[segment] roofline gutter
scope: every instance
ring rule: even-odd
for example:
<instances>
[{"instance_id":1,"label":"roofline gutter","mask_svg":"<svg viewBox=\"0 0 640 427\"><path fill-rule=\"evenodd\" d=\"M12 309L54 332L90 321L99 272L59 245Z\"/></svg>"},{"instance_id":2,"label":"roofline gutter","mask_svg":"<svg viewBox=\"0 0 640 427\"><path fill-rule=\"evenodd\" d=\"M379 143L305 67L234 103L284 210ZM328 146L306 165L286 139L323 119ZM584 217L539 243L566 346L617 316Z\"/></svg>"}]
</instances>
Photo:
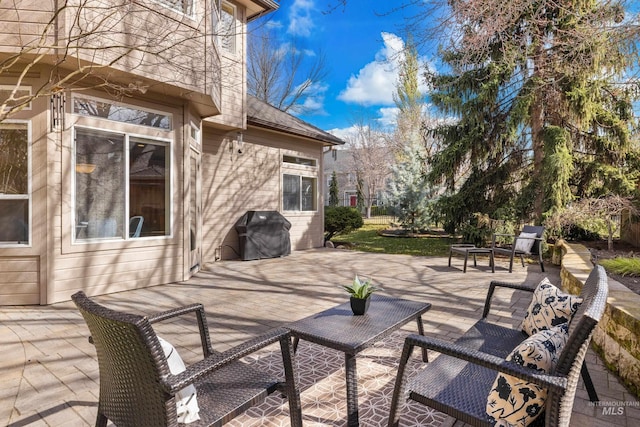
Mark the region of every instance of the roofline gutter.
<instances>
[{"instance_id":1,"label":"roofline gutter","mask_svg":"<svg viewBox=\"0 0 640 427\"><path fill-rule=\"evenodd\" d=\"M247 22L250 22L262 16L277 10L279 9L279 3L272 0L253 0L253 2L261 6L264 10L260 12L253 15L247 16Z\"/></svg>"},{"instance_id":2,"label":"roofline gutter","mask_svg":"<svg viewBox=\"0 0 640 427\"><path fill-rule=\"evenodd\" d=\"M305 132L285 126L281 124L275 125L270 122L257 119L253 117L247 117L247 124L248 124L278 132L283 133L302 136L322 142L329 145L343 145L345 142L336 137L333 139L323 137L322 135L310 132Z\"/></svg>"}]
</instances>

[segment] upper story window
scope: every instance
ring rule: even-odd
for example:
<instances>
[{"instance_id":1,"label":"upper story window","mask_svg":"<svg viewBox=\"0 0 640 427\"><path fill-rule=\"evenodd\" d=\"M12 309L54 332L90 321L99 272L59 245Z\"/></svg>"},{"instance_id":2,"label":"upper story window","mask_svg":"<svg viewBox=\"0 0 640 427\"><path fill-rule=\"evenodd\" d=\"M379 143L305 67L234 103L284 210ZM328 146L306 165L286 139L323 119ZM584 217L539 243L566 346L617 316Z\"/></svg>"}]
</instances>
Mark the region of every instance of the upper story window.
<instances>
[{"instance_id":1,"label":"upper story window","mask_svg":"<svg viewBox=\"0 0 640 427\"><path fill-rule=\"evenodd\" d=\"M171 9L189 16L193 16L194 9L193 6L193 0L153 0Z\"/></svg>"},{"instance_id":2,"label":"upper story window","mask_svg":"<svg viewBox=\"0 0 640 427\"><path fill-rule=\"evenodd\" d=\"M29 245L31 195L30 186L30 160L29 137L29 123L22 123L2 122L0 126L0 244L6 245L10 244Z\"/></svg>"},{"instance_id":3,"label":"upper story window","mask_svg":"<svg viewBox=\"0 0 640 427\"><path fill-rule=\"evenodd\" d=\"M237 36L236 23L236 18L237 12L236 7L228 3L223 2L220 7L220 19L218 29L218 39L221 47L224 51L236 54L236 40Z\"/></svg>"}]
</instances>

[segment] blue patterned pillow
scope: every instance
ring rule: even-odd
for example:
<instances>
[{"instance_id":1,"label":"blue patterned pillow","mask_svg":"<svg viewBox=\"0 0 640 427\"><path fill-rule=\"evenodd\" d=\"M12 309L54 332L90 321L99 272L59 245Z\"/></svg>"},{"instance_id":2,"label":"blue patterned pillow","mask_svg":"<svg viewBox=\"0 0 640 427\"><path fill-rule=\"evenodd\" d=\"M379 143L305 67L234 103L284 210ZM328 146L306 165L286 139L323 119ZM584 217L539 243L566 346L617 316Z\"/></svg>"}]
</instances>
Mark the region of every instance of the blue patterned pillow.
<instances>
[{"instance_id":1,"label":"blue patterned pillow","mask_svg":"<svg viewBox=\"0 0 640 427\"><path fill-rule=\"evenodd\" d=\"M528 308L522 323L522 330L530 336L536 333L570 321L573 316L582 302L581 298L571 294L565 293L552 284L546 277L542 280L534 291L532 300Z\"/></svg>"},{"instance_id":2,"label":"blue patterned pillow","mask_svg":"<svg viewBox=\"0 0 640 427\"><path fill-rule=\"evenodd\" d=\"M487 413L497 421L496 425L527 426L537 418L543 411L547 395L547 389L510 375L498 373L488 397L486 409ZM548 373L555 368L560 354L568 338L568 323L546 330L541 331L528 338L520 344L508 355L506 359L541 372Z\"/></svg>"}]
</instances>

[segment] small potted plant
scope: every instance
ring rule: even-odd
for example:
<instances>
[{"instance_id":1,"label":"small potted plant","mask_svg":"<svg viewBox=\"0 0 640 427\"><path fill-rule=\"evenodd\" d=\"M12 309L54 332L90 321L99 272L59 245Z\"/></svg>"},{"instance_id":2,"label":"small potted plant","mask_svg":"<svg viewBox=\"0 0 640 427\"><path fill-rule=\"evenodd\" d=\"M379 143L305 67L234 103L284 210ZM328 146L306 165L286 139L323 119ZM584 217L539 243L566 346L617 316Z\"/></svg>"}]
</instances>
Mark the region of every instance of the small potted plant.
<instances>
[{"instance_id":1,"label":"small potted plant","mask_svg":"<svg viewBox=\"0 0 640 427\"><path fill-rule=\"evenodd\" d=\"M341 286L350 294L350 301L352 310L355 315L361 315L365 314L369 306L371 293L381 290L381 288L374 286L371 280L367 279L363 281L356 275L353 281L350 285L345 285Z\"/></svg>"}]
</instances>

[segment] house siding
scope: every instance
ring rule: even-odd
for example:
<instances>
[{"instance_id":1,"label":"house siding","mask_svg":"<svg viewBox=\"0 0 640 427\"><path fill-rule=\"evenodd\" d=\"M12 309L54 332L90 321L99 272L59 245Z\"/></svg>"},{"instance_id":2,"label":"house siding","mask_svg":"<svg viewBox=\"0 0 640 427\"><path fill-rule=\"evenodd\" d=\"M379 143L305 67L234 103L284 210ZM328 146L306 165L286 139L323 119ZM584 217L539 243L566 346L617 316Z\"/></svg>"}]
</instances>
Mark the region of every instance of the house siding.
<instances>
[{"instance_id":1,"label":"house siding","mask_svg":"<svg viewBox=\"0 0 640 427\"><path fill-rule=\"evenodd\" d=\"M220 77L223 82L220 91L221 103L220 114L206 119L206 121L221 127L242 129L246 129L246 53L246 39L247 27L244 23L246 11L244 7L237 5L236 27L237 29L235 52L227 52L219 48L220 54Z\"/></svg>"},{"instance_id":2,"label":"house siding","mask_svg":"<svg viewBox=\"0 0 640 427\"><path fill-rule=\"evenodd\" d=\"M210 113L219 109L221 84L220 77L212 71L220 68L220 58L213 45L209 2L196 1L195 14L189 16L176 12L151 0L139 0L117 5L106 2L89 2L82 4L82 12L78 15L76 2L69 1L66 8L54 20L55 2L51 1L23 0L9 6L6 2L0 2L0 54L20 53L24 61L29 61L37 55L62 55L77 59L61 63L60 67L76 72L78 65L85 66L90 74L107 78L113 82L120 82L126 87L131 84L175 96L190 90L193 103L202 111L208 109ZM135 48L130 51L113 46L131 46ZM63 46L57 52L51 46ZM16 67L15 73L22 71L21 67Z\"/></svg>"},{"instance_id":3,"label":"house siding","mask_svg":"<svg viewBox=\"0 0 640 427\"><path fill-rule=\"evenodd\" d=\"M252 123L247 130L247 101L245 75L245 7L238 4L239 27L236 53L220 56L209 35L210 2L197 1L195 20L170 11L149 0L135 0L104 11L90 10L83 17L90 21L92 14L115 13L106 20L114 25L114 34L86 38L84 47L93 48L108 40L110 44L122 43L127 28L134 28L133 39L148 30L148 36L158 40L157 47L166 47L172 40L161 36L175 33L178 38L192 33L195 40L167 50L166 57L178 67L147 56L126 55L124 61L89 73L103 72L110 82L135 82L137 89L123 97L93 85L90 77L81 82L89 87L59 85L55 98L47 92L51 76L63 78L78 64L103 64L111 59L111 52L95 58L80 50L64 65L52 69L53 51L42 52L46 58L21 75L31 56L13 70L0 72L0 85L16 86L46 93L35 98L29 107L12 114L9 120L29 123L31 204L29 245L10 242L0 244L0 305L49 304L67 300L79 289L91 296L185 280L200 269L218 260L238 258L239 244L234 224L247 210L282 210L282 179L284 154L314 159L318 165L303 171L318 180L316 212L283 212L292 225L290 232L293 251L323 245L322 148L326 140L286 132L276 132ZM167 206L171 213L168 235L149 235L136 238L74 239L74 231L100 219L116 219L124 229L129 216L137 212L125 212L127 190L137 196L129 198L134 210L163 209L146 201L149 193L129 185L115 200L99 200L93 212L85 212L82 219L75 218L74 129L80 128L158 140L170 153L171 196ZM21 1L10 6L0 4L0 59L37 40L53 13L54 1ZM171 130L127 123L120 117L96 117L106 110L94 104L97 114L80 115L73 112L75 96L172 116ZM127 167L92 161L102 167L90 180L79 179L82 195L95 188L117 188L118 178ZM58 23L59 34L67 34L73 13L70 9L63 12ZM238 132L244 133L243 153L238 153ZM52 108L63 95L64 113ZM89 2L89 6L109 6L110 2ZM13 17L20 26L2 26ZM123 214L113 215L108 212L122 209ZM191 175L192 165L201 166ZM113 168L113 176L103 174Z\"/></svg>"},{"instance_id":4,"label":"house siding","mask_svg":"<svg viewBox=\"0 0 640 427\"><path fill-rule=\"evenodd\" d=\"M135 107L148 108L152 106L161 112L172 115L173 130L168 132L96 118L77 116L70 113L67 118L68 125L57 144L51 144L62 148L55 155L56 161L50 164L49 177L57 179L48 183L48 194L61 194L61 199L67 201L73 200L72 142L74 126L93 128L116 132L127 132L139 136L164 139L170 137L169 151L171 158L171 236L167 236L99 242L72 242L71 203L60 204L57 197L51 207L55 212L55 218L52 239L52 249L49 253L50 281L47 303L68 300L75 291L84 290L89 296L166 283L186 279L182 237L183 208L182 204L183 196L182 180L183 172L183 108L178 106L183 101L168 99L162 104L139 100L132 100L126 104ZM100 95L94 92L90 95Z\"/></svg>"},{"instance_id":5,"label":"house siding","mask_svg":"<svg viewBox=\"0 0 640 427\"><path fill-rule=\"evenodd\" d=\"M29 304L38 304L40 297L40 274L39 267L40 265L38 257L10 257L0 256L0 299L5 306L7 302L18 305Z\"/></svg>"},{"instance_id":6,"label":"house siding","mask_svg":"<svg viewBox=\"0 0 640 427\"><path fill-rule=\"evenodd\" d=\"M239 245L237 233L234 227L235 223L247 210L271 210L280 211L292 224L290 232L292 250L300 250L323 246L323 221L322 198L318 199L318 210L314 212L282 212L282 196L281 185L283 153L318 160L318 170L321 170L322 146L316 142L305 142L291 136L250 127L243 135L244 143L242 154L238 153L234 140L238 137L236 132L223 132L205 127L202 165L203 177L203 258L207 264L215 261L217 257L224 259L239 258ZM318 194L322 194L320 176L316 173L319 187Z\"/></svg>"}]
</instances>

